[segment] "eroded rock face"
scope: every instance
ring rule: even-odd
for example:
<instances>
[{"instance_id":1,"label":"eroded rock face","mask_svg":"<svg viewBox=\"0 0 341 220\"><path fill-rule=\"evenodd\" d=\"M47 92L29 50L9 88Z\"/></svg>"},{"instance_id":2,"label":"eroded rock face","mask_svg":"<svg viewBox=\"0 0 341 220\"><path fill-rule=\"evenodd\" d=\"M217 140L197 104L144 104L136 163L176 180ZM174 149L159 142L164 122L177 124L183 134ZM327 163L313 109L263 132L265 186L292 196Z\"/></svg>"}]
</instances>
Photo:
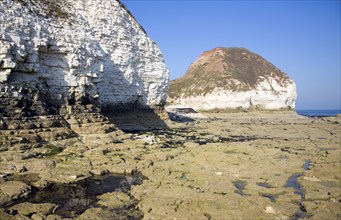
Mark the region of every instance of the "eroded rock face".
<instances>
[{"instance_id":1,"label":"eroded rock face","mask_svg":"<svg viewBox=\"0 0 341 220\"><path fill-rule=\"evenodd\" d=\"M163 56L155 43L148 37L143 29L124 6L117 0L102 1L98 0L59 0L55 1L25 0L1 0L0 11L0 114L8 116L16 115L6 107L13 105L34 106L27 112L31 115L43 115L53 112L58 113L60 106L80 104L92 104L102 108L128 108L132 107L153 108L164 105L167 93L169 73L164 61ZM37 107L31 103L41 102Z\"/></svg>"},{"instance_id":2,"label":"eroded rock face","mask_svg":"<svg viewBox=\"0 0 341 220\"><path fill-rule=\"evenodd\" d=\"M191 64L184 77L175 80L171 82L169 94L169 102L192 107L196 109L202 109L206 110L215 109L234 109L238 108L247 109L251 108L268 109L294 109L296 98L296 87L294 81L289 78L290 77L260 56L245 49L241 48L217 48L212 50L204 52L195 62Z\"/></svg>"},{"instance_id":3,"label":"eroded rock face","mask_svg":"<svg viewBox=\"0 0 341 220\"><path fill-rule=\"evenodd\" d=\"M168 89L169 73L159 48L146 34L144 30L119 0L102 1L98 0L58 0L54 1L30 0L0 0L0 147L6 147L13 144L22 144L63 139L72 137L76 134L87 133L106 133L115 129L107 117L102 116L103 111L110 112L123 109L158 109L164 105Z\"/></svg>"}]
</instances>

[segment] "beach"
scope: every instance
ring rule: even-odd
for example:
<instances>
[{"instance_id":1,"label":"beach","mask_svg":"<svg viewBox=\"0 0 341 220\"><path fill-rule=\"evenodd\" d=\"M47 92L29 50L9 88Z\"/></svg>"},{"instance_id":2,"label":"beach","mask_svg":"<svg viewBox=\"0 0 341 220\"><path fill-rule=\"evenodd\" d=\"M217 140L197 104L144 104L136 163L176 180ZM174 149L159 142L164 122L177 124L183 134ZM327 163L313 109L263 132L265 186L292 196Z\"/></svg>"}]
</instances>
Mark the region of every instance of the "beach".
<instances>
[{"instance_id":1,"label":"beach","mask_svg":"<svg viewBox=\"0 0 341 220\"><path fill-rule=\"evenodd\" d=\"M117 219L120 215L134 219L297 219L303 218L316 219L341 219L341 134L341 117L309 118L298 115L294 112L277 112L202 113L205 117L181 123L167 120L168 129L161 130L124 132L118 130L105 134L88 134L75 138L49 143L63 147L62 151L50 156L39 158L29 157L41 148L33 148L20 151L14 147L0 153L1 159L0 166L2 174L19 176L13 185L22 183L20 193L8 186L10 181L4 177L0 181L0 190L7 186L6 190L19 198L24 190L27 195L34 194L32 187L42 190L54 182L70 184L95 176L139 174L139 180L135 184L131 179L128 188L105 193L96 197L95 202L80 213L75 213L65 216L57 210L64 208L59 206L53 211L35 212L44 217L51 216L60 218L101 219ZM2 191L0 197L3 205L0 211L0 217L15 218L22 216L31 217L17 203ZM8 168L9 164L15 164L17 168L25 166L25 171L9 173ZM37 174L37 178L27 179L30 173Z\"/></svg>"}]
</instances>

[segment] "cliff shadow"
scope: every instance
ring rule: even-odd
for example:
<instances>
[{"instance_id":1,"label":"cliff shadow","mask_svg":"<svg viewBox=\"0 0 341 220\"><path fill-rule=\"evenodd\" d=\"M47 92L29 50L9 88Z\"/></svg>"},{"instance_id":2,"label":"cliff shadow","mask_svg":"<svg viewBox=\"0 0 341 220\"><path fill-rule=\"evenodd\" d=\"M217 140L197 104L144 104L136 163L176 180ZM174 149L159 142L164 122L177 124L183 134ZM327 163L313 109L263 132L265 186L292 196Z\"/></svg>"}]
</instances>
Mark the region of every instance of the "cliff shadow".
<instances>
[{"instance_id":1,"label":"cliff shadow","mask_svg":"<svg viewBox=\"0 0 341 220\"><path fill-rule=\"evenodd\" d=\"M122 69L122 64L118 63L109 56L107 56L102 59L103 65L103 72L100 77L99 81L96 85L97 88L108 88L100 93L100 97L111 97L109 101L98 100L101 109L101 113L106 117L119 129L125 131L138 131L167 129L168 127L165 121L170 119L169 118L161 102L159 106L150 107L150 99L157 95L152 93L150 89L151 85L150 76L139 69L147 64L134 56L132 56L132 60L129 60L129 64Z\"/></svg>"},{"instance_id":2,"label":"cliff shadow","mask_svg":"<svg viewBox=\"0 0 341 220\"><path fill-rule=\"evenodd\" d=\"M165 121L169 119L165 110L157 110L150 108L140 108L136 106L131 106L130 108L122 109L117 109L107 110L109 109L102 110L102 114L107 117L110 121L112 123L118 128L123 131L128 132L141 131L158 130L162 130L169 129Z\"/></svg>"}]
</instances>

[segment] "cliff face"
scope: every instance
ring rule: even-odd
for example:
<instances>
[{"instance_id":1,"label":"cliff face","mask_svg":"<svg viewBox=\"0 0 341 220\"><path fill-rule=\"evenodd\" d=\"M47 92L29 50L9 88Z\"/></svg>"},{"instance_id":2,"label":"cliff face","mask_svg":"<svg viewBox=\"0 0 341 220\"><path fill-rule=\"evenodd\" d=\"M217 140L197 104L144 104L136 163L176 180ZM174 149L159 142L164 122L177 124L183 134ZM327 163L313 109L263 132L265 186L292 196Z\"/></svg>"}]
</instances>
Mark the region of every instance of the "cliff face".
<instances>
[{"instance_id":1,"label":"cliff face","mask_svg":"<svg viewBox=\"0 0 341 220\"><path fill-rule=\"evenodd\" d=\"M48 111L58 112L60 108L67 106L92 104L101 108L109 109L138 107L145 108L152 108L163 106L167 95L169 74L162 55L157 45L148 37L143 29L119 1L115 0L102 1L98 0L0 0L0 93L1 97L0 112L3 116L14 114L8 108L14 100L27 108L31 108L29 114L44 114ZM28 104L33 101L40 101L39 108Z\"/></svg>"},{"instance_id":2,"label":"cliff face","mask_svg":"<svg viewBox=\"0 0 341 220\"><path fill-rule=\"evenodd\" d=\"M230 109L241 108L246 109L250 108L271 109L294 109L296 98L296 87L294 82L284 73L260 56L245 49L241 48L217 48L212 50L204 52L195 62L191 64L184 77L171 81L168 100L170 103L190 106L197 109Z\"/></svg>"},{"instance_id":3,"label":"cliff face","mask_svg":"<svg viewBox=\"0 0 341 220\"><path fill-rule=\"evenodd\" d=\"M0 0L0 148L14 145L64 139L80 134L110 132L116 129L111 120L104 116L103 109L107 113L117 110L156 109L162 108L166 99L169 82L169 72L164 62L163 56L158 47L149 37L122 3L116 0Z\"/></svg>"}]
</instances>

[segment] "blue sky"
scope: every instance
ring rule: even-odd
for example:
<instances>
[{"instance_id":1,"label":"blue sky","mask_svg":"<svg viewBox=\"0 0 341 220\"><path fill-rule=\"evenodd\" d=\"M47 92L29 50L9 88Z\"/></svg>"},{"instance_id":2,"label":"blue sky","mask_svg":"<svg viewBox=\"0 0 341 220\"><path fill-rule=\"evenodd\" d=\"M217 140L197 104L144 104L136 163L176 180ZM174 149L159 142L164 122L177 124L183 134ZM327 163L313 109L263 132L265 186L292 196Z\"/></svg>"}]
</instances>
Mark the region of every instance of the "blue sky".
<instances>
[{"instance_id":1,"label":"blue sky","mask_svg":"<svg viewBox=\"0 0 341 220\"><path fill-rule=\"evenodd\" d=\"M202 52L217 47L243 47L260 55L286 73L296 82L298 95L297 109L341 109L340 74L340 13L341 9L340 0L331 1L325 0L283 1L231 1L227 0L213 1L195 0L190 1L182 0L121 0L144 28L149 36L157 43L164 55L166 63L171 73L171 80L184 75L190 64L195 61Z\"/></svg>"}]
</instances>

